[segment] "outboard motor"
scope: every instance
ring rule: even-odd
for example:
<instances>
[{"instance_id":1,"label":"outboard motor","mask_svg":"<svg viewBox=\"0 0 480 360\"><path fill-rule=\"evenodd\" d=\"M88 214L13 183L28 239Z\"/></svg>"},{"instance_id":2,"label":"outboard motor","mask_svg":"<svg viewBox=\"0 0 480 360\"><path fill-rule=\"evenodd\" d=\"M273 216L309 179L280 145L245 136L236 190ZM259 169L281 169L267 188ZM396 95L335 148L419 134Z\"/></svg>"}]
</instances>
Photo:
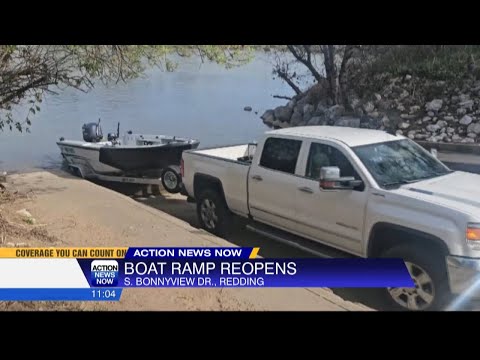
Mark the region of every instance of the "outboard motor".
<instances>
[{"instance_id":1,"label":"outboard motor","mask_svg":"<svg viewBox=\"0 0 480 360\"><path fill-rule=\"evenodd\" d=\"M100 119L98 123L91 123L85 124L82 126L82 130L83 136L84 141L93 143L101 141L103 139L103 135L102 130L100 126Z\"/></svg>"}]
</instances>

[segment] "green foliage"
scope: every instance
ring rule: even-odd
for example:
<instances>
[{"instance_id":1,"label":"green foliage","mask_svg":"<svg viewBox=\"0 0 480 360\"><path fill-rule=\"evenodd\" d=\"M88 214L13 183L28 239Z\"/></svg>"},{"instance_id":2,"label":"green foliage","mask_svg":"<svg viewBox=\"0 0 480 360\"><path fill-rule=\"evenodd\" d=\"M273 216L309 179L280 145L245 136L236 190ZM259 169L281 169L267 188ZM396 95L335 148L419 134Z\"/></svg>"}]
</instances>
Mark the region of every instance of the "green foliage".
<instances>
[{"instance_id":1,"label":"green foliage","mask_svg":"<svg viewBox=\"0 0 480 360\"><path fill-rule=\"evenodd\" d=\"M396 76L402 76L408 74L431 80L441 80L453 82L459 82L467 76L475 75L475 65L476 61L480 60L480 46L476 45L403 45L399 46L383 46L384 49L375 56L374 60L369 63L366 70L371 73L379 73L386 72Z\"/></svg>"},{"instance_id":2,"label":"green foliage","mask_svg":"<svg viewBox=\"0 0 480 360\"><path fill-rule=\"evenodd\" d=\"M197 56L203 61L217 62L228 68L244 64L253 58L253 47L241 45L95 45L0 45L0 130L6 129L28 130L33 115L40 111L40 105L45 94L56 94L60 89L73 88L87 92L98 82L105 84L123 82L141 76L148 67L158 66L167 71L174 71L178 66L176 56ZM12 112L15 106L29 104L27 119L15 119Z\"/></svg>"}]
</instances>

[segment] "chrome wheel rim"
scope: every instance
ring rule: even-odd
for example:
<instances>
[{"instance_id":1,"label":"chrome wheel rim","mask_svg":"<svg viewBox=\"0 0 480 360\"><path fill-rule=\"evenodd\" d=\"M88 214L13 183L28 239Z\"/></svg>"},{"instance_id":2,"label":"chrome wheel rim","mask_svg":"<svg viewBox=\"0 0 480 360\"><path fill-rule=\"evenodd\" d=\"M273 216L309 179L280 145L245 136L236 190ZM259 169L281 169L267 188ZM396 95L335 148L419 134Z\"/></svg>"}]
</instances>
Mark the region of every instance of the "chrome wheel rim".
<instances>
[{"instance_id":1,"label":"chrome wheel rim","mask_svg":"<svg viewBox=\"0 0 480 360\"><path fill-rule=\"evenodd\" d=\"M216 213L216 209L215 205L213 201L209 199L204 199L201 204L200 208L200 212L202 220L206 227L211 230L215 229L216 226L218 221L218 217Z\"/></svg>"},{"instance_id":2,"label":"chrome wheel rim","mask_svg":"<svg viewBox=\"0 0 480 360\"><path fill-rule=\"evenodd\" d=\"M168 171L164 173L164 183L167 188L171 190L175 189L177 187L178 183L176 174L171 171Z\"/></svg>"},{"instance_id":3,"label":"chrome wheel rim","mask_svg":"<svg viewBox=\"0 0 480 360\"><path fill-rule=\"evenodd\" d=\"M394 301L401 306L409 310L423 310L429 307L433 303L435 296L435 289L433 281L429 274L424 269L417 265L410 262L405 262L406 266L415 285L415 288L388 288L388 292Z\"/></svg>"}]
</instances>

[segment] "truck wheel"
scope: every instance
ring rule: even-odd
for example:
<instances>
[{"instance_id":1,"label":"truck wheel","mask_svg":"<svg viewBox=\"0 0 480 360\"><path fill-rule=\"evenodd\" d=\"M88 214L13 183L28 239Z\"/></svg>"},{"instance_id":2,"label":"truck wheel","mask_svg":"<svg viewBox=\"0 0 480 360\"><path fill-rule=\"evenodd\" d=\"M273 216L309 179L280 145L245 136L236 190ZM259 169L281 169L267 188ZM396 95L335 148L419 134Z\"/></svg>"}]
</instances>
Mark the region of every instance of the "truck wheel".
<instances>
[{"instance_id":1,"label":"truck wheel","mask_svg":"<svg viewBox=\"0 0 480 360\"><path fill-rule=\"evenodd\" d=\"M392 310L423 311L435 311L442 310L450 298L447 273L445 260L441 255L435 256L432 250L428 250L423 248L416 248L409 245L401 245L392 248L383 253L381 257L396 258L402 258L405 262L407 268L415 284L415 288L392 288L382 289L383 296L386 303Z\"/></svg>"},{"instance_id":2,"label":"truck wheel","mask_svg":"<svg viewBox=\"0 0 480 360\"><path fill-rule=\"evenodd\" d=\"M197 216L201 226L203 228L209 232L219 236L226 236L231 226L231 220L232 216L222 196L217 191L211 190L205 190L199 195L197 203Z\"/></svg>"},{"instance_id":3,"label":"truck wheel","mask_svg":"<svg viewBox=\"0 0 480 360\"><path fill-rule=\"evenodd\" d=\"M181 181L182 181L180 176L176 171L169 167L167 167L162 173L161 178L162 184L166 191L174 194L180 192L181 188Z\"/></svg>"}]
</instances>

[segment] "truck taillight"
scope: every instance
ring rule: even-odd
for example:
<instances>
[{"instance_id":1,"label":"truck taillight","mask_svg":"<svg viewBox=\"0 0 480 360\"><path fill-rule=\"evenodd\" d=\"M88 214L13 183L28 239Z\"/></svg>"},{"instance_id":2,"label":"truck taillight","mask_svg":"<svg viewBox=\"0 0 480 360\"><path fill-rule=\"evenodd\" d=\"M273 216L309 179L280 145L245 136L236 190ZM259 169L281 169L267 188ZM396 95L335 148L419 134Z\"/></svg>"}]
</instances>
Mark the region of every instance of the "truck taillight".
<instances>
[{"instance_id":1,"label":"truck taillight","mask_svg":"<svg viewBox=\"0 0 480 360\"><path fill-rule=\"evenodd\" d=\"M180 174L183 179L184 176L184 161L182 157L180 167Z\"/></svg>"}]
</instances>

